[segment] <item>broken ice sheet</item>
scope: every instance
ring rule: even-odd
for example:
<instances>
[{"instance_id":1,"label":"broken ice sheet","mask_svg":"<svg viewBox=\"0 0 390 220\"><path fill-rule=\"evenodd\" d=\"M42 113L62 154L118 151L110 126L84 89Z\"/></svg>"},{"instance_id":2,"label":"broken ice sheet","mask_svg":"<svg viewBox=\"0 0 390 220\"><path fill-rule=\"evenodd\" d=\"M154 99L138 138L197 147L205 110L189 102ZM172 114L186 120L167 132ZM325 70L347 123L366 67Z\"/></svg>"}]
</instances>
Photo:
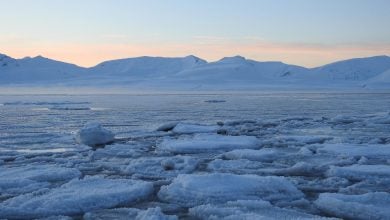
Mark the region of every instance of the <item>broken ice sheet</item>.
<instances>
[{"instance_id":1,"label":"broken ice sheet","mask_svg":"<svg viewBox=\"0 0 390 220\"><path fill-rule=\"evenodd\" d=\"M86 177L83 179L74 179L67 183L57 188L43 190L21 195L7 200L0 204L0 212L2 218L16 219L25 218L37 218L55 215L73 215L104 208L109 208L134 202L144 199L150 195L153 191L153 185L147 182L123 179L108 179L96 176L94 177Z\"/></svg>"}]
</instances>

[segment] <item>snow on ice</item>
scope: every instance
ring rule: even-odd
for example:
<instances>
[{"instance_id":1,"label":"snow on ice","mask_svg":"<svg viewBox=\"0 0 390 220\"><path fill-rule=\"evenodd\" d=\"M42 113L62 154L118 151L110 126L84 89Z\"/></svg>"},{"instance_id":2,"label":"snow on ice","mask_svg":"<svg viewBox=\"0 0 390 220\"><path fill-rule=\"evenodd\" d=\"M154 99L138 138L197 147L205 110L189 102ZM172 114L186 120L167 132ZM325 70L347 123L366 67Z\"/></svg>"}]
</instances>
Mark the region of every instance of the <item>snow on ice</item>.
<instances>
[{"instance_id":1,"label":"snow on ice","mask_svg":"<svg viewBox=\"0 0 390 220\"><path fill-rule=\"evenodd\" d=\"M231 201L224 204L209 204L197 206L189 209L189 212L191 216L201 219L227 219L231 220L262 219L289 219L293 220L314 219L331 219L328 218L317 216L289 209L284 208L280 208L272 205L267 201L261 200L240 200L236 201Z\"/></svg>"},{"instance_id":2,"label":"snow on ice","mask_svg":"<svg viewBox=\"0 0 390 220\"><path fill-rule=\"evenodd\" d=\"M30 193L21 195L7 200L0 204L0 214L2 218L16 219L25 218L35 218L44 217L52 215L70 215L81 214L98 209L109 208L134 202L147 198L153 191L153 185L147 182L123 179L108 179L101 177L85 177L83 180L75 179L57 188L40 190Z\"/></svg>"},{"instance_id":3,"label":"snow on ice","mask_svg":"<svg viewBox=\"0 0 390 220\"><path fill-rule=\"evenodd\" d=\"M89 146L93 146L102 145L113 142L114 138L114 134L110 131L104 128L99 124L94 122L86 124L82 129L81 129L77 132L76 137L77 142L81 144L84 144Z\"/></svg>"},{"instance_id":4,"label":"snow on ice","mask_svg":"<svg viewBox=\"0 0 390 220\"><path fill-rule=\"evenodd\" d=\"M157 196L163 201L178 204L184 207L192 207L198 205L210 203L215 204L238 200L252 200L261 199L276 202L281 200L292 201L301 199L304 197L303 193L296 188L293 184L283 177L263 177L252 175L239 175L214 173L212 174L182 174L175 178L171 184L167 186L162 186Z\"/></svg>"},{"instance_id":5,"label":"snow on ice","mask_svg":"<svg viewBox=\"0 0 390 220\"><path fill-rule=\"evenodd\" d=\"M383 192L375 192L359 195L348 195L333 193L326 193L320 194L318 199L315 201L315 205L321 210L329 215L335 216L340 218L364 220L369 219L387 219L390 215L390 194Z\"/></svg>"},{"instance_id":6,"label":"snow on ice","mask_svg":"<svg viewBox=\"0 0 390 220\"><path fill-rule=\"evenodd\" d=\"M164 139L162 143L158 146L160 150L168 151L174 153L198 153L203 152L222 151L226 151L236 149L245 149L258 148L258 142L257 138L250 136L226 136L214 134L199 134L192 137L180 139L174 139L168 138Z\"/></svg>"}]
</instances>

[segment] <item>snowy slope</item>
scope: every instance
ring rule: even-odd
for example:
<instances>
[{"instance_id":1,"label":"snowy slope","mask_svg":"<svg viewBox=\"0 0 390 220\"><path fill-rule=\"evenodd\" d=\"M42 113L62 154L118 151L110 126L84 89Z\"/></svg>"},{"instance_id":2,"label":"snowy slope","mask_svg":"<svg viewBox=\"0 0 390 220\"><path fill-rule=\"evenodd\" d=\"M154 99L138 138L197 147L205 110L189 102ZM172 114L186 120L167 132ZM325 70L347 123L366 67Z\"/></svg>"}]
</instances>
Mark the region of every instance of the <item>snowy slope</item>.
<instances>
[{"instance_id":1,"label":"snowy slope","mask_svg":"<svg viewBox=\"0 0 390 220\"><path fill-rule=\"evenodd\" d=\"M18 66L17 60L8 56L4 54L0 54L0 68L4 68L2 69L8 68L6 69L16 67Z\"/></svg>"},{"instance_id":2,"label":"snowy slope","mask_svg":"<svg viewBox=\"0 0 390 220\"><path fill-rule=\"evenodd\" d=\"M72 64L57 61L39 56L32 58L28 57L21 59L14 59L10 57L4 55L0 55L0 84L21 84L40 83L55 82L60 82L65 79L75 79L80 77L86 73L86 69Z\"/></svg>"},{"instance_id":3,"label":"snowy slope","mask_svg":"<svg viewBox=\"0 0 390 220\"><path fill-rule=\"evenodd\" d=\"M390 69L388 69L388 70L380 74L379 75L368 80L366 84L364 84L365 87L370 88L390 88Z\"/></svg>"},{"instance_id":4,"label":"snowy slope","mask_svg":"<svg viewBox=\"0 0 390 220\"><path fill-rule=\"evenodd\" d=\"M152 77L163 78L167 77L171 74L176 73L183 70L193 68L197 66L203 65L207 63L206 61L194 56L189 56L181 58L150 57L145 56L143 57L131 58L108 61L102 63L90 69L94 74L99 75L104 75L126 77L137 78Z\"/></svg>"},{"instance_id":5,"label":"snowy slope","mask_svg":"<svg viewBox=\"0 0 390 220\"><path fill-rule=\"evenodd\" d=\"M378 75L389 69L390 69L390 57L386 56L373 56L375 57L362 58L358 58L336 62L334 63L328 64L324 66L313 69L314 71L328 79L346 81L361 81L369 79Z\"/></svg>"},{"instance_id":6,"label":"snowy slope","mask_svg":"<svg viewBox=\"0 0 390 220\"><path fill-rule=\"evenodd\" d=\"M231 80L239 81L254 80L283 80L287 78L291 78L298 74L302 74L308 71L306 68L285 64L281 62L259 62L247 59L243 57L239 56L234 57L226 57L216 62L212 62L207 65L198 66L194 68L180 72L177 75L178 77L190 79L201 79L224 80L228 81Z\"/></svg>"}]
</instances>

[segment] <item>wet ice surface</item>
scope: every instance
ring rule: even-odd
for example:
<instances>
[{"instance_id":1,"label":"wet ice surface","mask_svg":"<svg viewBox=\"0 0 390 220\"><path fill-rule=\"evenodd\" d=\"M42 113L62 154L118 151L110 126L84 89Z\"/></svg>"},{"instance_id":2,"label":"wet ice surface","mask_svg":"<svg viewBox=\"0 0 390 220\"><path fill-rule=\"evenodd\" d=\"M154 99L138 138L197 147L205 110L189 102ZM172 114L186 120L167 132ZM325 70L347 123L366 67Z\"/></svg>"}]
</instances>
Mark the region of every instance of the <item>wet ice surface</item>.
<instances>
[{"instance_id":1,"label":"wet ice surface","mask_svg":"<svg viewBox=\"0 0 390 220\"><path fill-rule=\"evenodd\" d=\"M388 219L390 202L390 94L222 94L216 95L178 95L50 96L0 96L0 145L0 218L18 219L22 218L83 219L221 219L307 219L320 218L373 219ZM96 124L87 125L91 122L100 122L103 128ZM212 102L208 100L224 100L224 102ZM113 142L110 131L116 135Z\"/></svg>"}]
</instances>

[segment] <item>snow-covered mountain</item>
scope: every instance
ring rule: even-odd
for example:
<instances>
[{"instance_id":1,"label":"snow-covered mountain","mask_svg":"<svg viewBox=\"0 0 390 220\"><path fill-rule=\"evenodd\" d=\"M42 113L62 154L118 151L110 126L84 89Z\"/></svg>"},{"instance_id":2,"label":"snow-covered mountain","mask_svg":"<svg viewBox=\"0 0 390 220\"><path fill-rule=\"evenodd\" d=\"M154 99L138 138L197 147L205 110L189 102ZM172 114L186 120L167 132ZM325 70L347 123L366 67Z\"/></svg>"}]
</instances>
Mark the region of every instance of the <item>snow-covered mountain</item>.
<instances>
[{"instance_id":1,"label":"snow-covered mountain","mask_svg":"<svg viewBox=\"0 0 390 220\"><path fill-rule=\"evenodd\" d=\"M145 56L143 57L131 58L108 61L101 63L94 67L90 68L93 73L99 75L107 75L114 76L142 78L147 77L155 77L159 78L161 77L165 78L171 75L186 69L190 69L202 65L207 64L206 61L194 56L189 56L181 58L150 57Z\"/></svg>"},{"instance_id":2,"label":"snow-covered mountain","mask_svg":"<svg viewBox=\"0 0 390 220\"><path fill-rule=\"evenodd\" d=\"M39 56L31 58L32 57L28 57L21 59L15 59L5 55L0 54L0 84L22 84L41 83L39 84L48 83L60 82L66 80L76 79L82 77L86 74L87 70L84 68L76 66L76 65L58 61Z\"/></svg>"},{"instance_id":3,"label":"snow-covered mountain","mask_svg":"<svg viewBox=\"0 0 390 220\"><path fill-rule=\"evenodd\" d=\"M191 56L175 58L155 57L139 57L107 61L90 68L84 68L71 64L53 60L39 56L32 58L15 59L5 55L0 54L0 84L5 85L17 84L24 85L44 85L97 86L119 86L127 88L144 88L155 89L164 88L195 89L202 88L209 89L213 88L220 89L238 88L242 89L283 88L373 88L377 86L383 89L390 89L390 83L381 83L387 81L390 74L385 72L390 68L390 56L379 56L346 60L333 63L311 69L279 62L259 62L239 56L227 57L215 62L208 62L197 57Z\"/></svg>"},{"instance_id":4,"label":"snow-covered mountain","mask_svg":"<svg viewBox=\"0 0 390 220\"><path fill-rule=\"evenodd\" d=\"M225 57L218 61L199 66L181 71L176 74L176 77L184 79L201 80L228 81L278 81L284 81L287 79L292 79L301 74L306 74L309 70L302 67L285 64L281 62L259 62L239 56L233 57Z\"/></svg>"}]
</instances>

